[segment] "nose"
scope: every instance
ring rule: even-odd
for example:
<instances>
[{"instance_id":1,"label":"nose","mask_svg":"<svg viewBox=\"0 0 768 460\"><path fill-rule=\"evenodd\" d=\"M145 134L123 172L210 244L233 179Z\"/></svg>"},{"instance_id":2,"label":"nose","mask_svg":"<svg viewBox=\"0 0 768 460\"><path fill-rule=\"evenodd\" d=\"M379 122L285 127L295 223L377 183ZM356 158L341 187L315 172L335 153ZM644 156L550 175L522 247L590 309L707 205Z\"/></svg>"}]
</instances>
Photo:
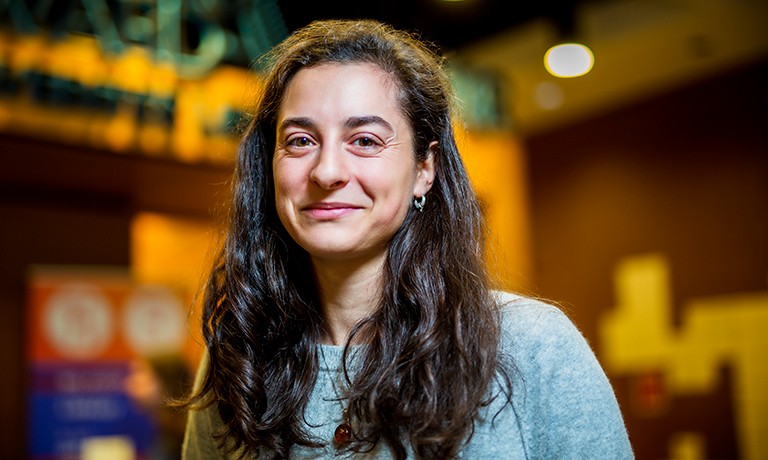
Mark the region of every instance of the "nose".
<instances>
[{"instance_id":1,"label":"nose","mask_svg":"<svg viewBox=\"0 0 768 460\"><path fill-rule=\"evenodd\" d=\"M339 148L335 148L328 146L321 147L316 156L316 160L310 172L310 180L325 190L335 190L343 187L349 182L349 173L348 166L344 158L344 152Z\"/></svg>"}]
</instances>

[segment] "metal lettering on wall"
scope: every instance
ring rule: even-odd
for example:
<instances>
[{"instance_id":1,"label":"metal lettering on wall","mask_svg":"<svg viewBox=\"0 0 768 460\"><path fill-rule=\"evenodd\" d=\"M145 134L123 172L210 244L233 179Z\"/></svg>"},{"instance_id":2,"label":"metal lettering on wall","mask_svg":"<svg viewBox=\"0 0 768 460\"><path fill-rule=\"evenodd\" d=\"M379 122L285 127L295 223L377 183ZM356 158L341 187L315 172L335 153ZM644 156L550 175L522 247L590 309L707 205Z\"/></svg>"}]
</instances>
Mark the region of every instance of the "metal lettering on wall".
<instances>
[{"instance_id":1,"label":"metal lettering on wall","mask_svg":"<svg viewBox=\"0 0 768 460\"><path fill-rule=\"evenodd\" d=\"M105 54L123 54L130 45L139 45L152 49L158 62L172 63L180 77L197 78L204 76L217 65L224 62L248 66L252 59L263 54L286 35L286 28L276 2L267 0L241 0L234 2L191 0L82 0L78 2L52 2L40 0L0 0L0 20L21 35L44 34L60 38L68 34L85 34L95 36Z\"/></svg>"},{"instance_id":2,"label":"metal lettering on wall","mask_svg":"<svg viewBox=\"0 0 768 460\"><path fill-rule=\"evenodd\" d=\"M162 0L83 0L75 2L0 0L0 130L37 135L42 134L61 140L120 151L133 150L149 153L168 152L183 160L215 159L208 152L221 150L209 144L227 144L227 138L247 107L247 97L253 93L254 77L247 69L252 62L288 34L280 12L274 0L241 0L237 2Z\"/></svg>"}]
</instances>

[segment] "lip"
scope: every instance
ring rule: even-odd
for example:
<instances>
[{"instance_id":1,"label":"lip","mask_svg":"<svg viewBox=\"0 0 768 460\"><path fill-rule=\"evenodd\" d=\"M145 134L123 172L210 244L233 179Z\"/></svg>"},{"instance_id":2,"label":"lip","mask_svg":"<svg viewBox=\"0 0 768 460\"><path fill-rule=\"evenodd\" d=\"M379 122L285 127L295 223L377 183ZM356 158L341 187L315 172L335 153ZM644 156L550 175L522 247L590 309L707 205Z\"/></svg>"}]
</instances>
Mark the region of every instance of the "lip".
<instances>
[{"instance_id":1,"label":"lip","mask_svg":"<svg viewBox=\"0 0 768 460\"><path fill-rule=\"evenodd\" d=\"M361 208L361 206L342 202L318 202L302 207L302 212L312 218L318 220L331 220L344 217L352 213Z\"/></svg>"}]
</instances>

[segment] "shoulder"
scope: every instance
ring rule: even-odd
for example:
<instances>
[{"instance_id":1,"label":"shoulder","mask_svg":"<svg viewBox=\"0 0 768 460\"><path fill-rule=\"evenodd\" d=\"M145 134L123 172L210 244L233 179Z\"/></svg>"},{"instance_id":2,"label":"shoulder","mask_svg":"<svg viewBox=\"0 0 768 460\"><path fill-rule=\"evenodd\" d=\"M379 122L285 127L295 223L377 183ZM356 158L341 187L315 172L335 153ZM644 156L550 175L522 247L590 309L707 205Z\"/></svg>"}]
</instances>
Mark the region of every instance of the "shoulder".
<instances>
[{"instance_id":1,"label":"shoulder","mask_svg":"<svg viewBox=\"0 0 768 460\"><path fill-rule=\"evenodd\" d=\"M495 290L490 292L493 300L502 313L502 318L506 321L513 319L528 321L536 321L542 319L543 314L546 321L546 315L554 314L560 316L565 316L561 310L550 303L530 297L504 291Z\"/></svg>"},{"instance_id":2,"label":"shoulder","mask_svg":"<svg viewBox=\"0 0 768 460\"><path fill-rule=\"evenodd\" d=\"M580 341L584 340L582 335L575 325L560 308L544 301L507 292L499 291L492 291L492 295L499 310L501 320L502 346L509 352L525 347L543 347L573 340Z\"/></svg>"},{"instance_id":3,"label":"shoulder","mask_svg":"<svg viewBox=\"0 0 768 460\"><path fill-rule=\"evenodd\" d=\"M214 434L222 427L222 423L217 413L216 404L204 409L194 410L190 411L187 416L187 422L184 439L182 446L182 458L185 460L223 460L227 458L219 449Z\"/></svg>"},{"instance_id":4,"label":"shoulder","mask_svg":"<svg viewBox=\"0 0 768 460\"><path fill-rule=\"evenodd\" d=\"M191 408L187 413L186 427L182 447L182 460L228 460L236 458L242 454L237 450L233 455L227 455L226 448L220 449L216 435L224 426L218 412L218 404L214 402L206 407L199 407ZM206 349L200 360L193 385L193 392L199 392L204 378L210 366L210 355Z\"/></svg>"},{"instance_id":5,"label":"shoulder","mask_svg":"<svg viewBox=\"0 0 768 460\"><path fill-rule=\"evenodd\" d=\"M535 457L632 458L632 453L622 416L611 385L586 339L563 311L550 303L505 292L493 292L494 298L500 309L502 332L500 346L502 357L509 365L512 378L512 397L527 451Z\"/></svg>"},{"instance_id":6,"label":"shoulder","mask_svg":"<svg viewBox=\"0 0 768 460\"><path fill-rule=\"evenodd\" d=\"M575 325L561 309L547 302L506 292L494 291L493 296L500 310L501 322L500 352L511 360L513 367L528 380L541 378L551 380L554 374L560 375L571 372L583 373L588 372L601 380L604 379L603 371L593 351L585 338Z\"/></svg>"}]
</instances>

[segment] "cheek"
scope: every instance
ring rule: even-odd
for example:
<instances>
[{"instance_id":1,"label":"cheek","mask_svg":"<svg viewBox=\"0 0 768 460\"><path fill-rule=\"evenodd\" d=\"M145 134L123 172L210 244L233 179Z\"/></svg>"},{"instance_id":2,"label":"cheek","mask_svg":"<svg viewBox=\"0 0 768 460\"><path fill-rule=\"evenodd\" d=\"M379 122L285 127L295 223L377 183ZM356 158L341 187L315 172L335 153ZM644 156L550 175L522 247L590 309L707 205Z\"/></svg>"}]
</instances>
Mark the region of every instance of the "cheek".
<instances>
[{"instance_id":1,"label":"cheek","mask_svg":"<svg viewBox=\"0 0 768 460\"><path fill-rule=\"evenodd\" d=\"M284 226L286 226L287 220L291 214L290 210L292 201L292 197L296 194L296 187L295 180L292 182L290 175L285 174L285 170L278 167L273 168L274 194L274 198L277 214Z\"/></svg>"},{"instance_id":2,"label":"cheek","mask_svg":"<svg viewBox=\"0 0 768 460\"><path fill-rule=\"evenodd\" d=\"M275 190L275 196L278 203L288 197L295 193L301 181L297 179L297 174L290 174L286 165L276 165L273 169L273 178Z\"/></svg>"},{"instance_id":3,"label":"cheek","mask_svg":"<svg viewBox=\"0 0 768 460\"><path fill-rule=\"evenodd\" d=\"M370 183L372 188L374 187L385 200L387 211L393 217L403 215L407 212L413 192L415 180L415 175L402 174L385 177L379 176L371 179Z\"/></svg>"},{"instance_id":4,"label":"cheek","mask_svg":"<svg viewBox=\"0 0 768 460\"><path fill-rule=\"evenodd\" d=\"M278 219L282 225L282 226L295 240L294 230L296 226L296 215L293 209L293 201L290 197L289 192L285 189L283 185L276 181L275 184L275 194L274 198L275 204L275 209Z\"/></svg>"}]
</instances>

